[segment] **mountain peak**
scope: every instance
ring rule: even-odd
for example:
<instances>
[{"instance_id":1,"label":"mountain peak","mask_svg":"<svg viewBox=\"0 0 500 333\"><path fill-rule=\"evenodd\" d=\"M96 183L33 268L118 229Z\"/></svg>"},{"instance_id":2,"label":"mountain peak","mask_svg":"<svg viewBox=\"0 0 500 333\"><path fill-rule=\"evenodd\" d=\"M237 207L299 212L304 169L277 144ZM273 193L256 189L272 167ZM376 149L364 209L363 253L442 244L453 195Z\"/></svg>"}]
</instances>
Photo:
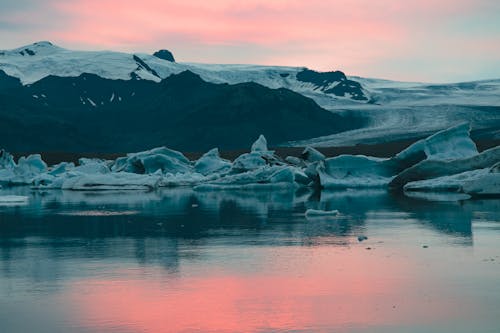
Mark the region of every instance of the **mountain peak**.
<instances>
[{"instance_id":1,"label":"mountain peak","mask_svg":"<svg viewBox=\"0 0 500 333\"><path fill-rule=\"evenodd\" d=\"M176 62L175 61L173 54L170 51L165 49L161 49L153 54L155 57L172 62Z\"/></svg>"},{"instance_id":2,"label":"mountain peak","mask_svg":"<svg viewBox=\"0 0 500 333\"><path fill-rule=\"evenodd\" d=\"M62 49L59 47L48 41L40 41L14 49L2 52L4 53L12 55L28 56L45 55L50 54Z\"/></svg>"}]
</instances>

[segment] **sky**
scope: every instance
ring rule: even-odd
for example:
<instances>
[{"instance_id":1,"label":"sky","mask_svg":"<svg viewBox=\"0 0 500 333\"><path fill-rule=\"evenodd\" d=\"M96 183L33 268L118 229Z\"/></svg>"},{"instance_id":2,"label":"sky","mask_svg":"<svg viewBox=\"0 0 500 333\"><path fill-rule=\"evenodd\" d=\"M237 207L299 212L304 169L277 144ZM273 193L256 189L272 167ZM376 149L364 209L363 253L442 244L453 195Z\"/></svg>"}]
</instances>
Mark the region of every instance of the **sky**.
<instances>
[{"instance_id":1,"label":"sky","mask_svg":"<svg viewBox=\"0 0 500 333\"><path fill-rule=\"evenodd\" d=\"M248 63L268 65L303 66L318 70L343 70L346 74L406 81L451 82L496 78L500 78L500 0L230 0L0 0L0 49L14 48L46 39L62 47L83 50L113 50L129 52L151 53L159 49L170 49L178 61L213 63Z\"/></svg>"}]
</instances>

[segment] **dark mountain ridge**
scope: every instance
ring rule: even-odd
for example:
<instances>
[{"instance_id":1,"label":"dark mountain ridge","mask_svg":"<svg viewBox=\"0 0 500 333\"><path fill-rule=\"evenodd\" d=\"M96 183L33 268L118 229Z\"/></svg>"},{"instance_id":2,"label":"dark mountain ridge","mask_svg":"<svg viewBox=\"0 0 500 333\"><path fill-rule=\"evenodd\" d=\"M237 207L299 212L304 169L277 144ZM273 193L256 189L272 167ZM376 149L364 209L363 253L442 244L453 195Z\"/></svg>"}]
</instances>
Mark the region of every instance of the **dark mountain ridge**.
<instances>
[{"instance_id":1,"label":"dark mountain ridge","mask_svg":"<svg viewBox=\"0 0 500 333\"><path fill-rule=\"evenodd\" d=\"M213 147L225 149L237 149L248 147L259 134L264 134L272 144L330 134L364 126L365 120L352 114L335 114L321 108L313 100L285 88L271 89L255 83L225 84L216 84L203 81L198 75L188 71L170 76L158 83L146 80L117 80L105 79L93 74L83 74L77 77L64 77L48 76L30 85L24 86L18 80L0 71L0 146L12 151L124 152L141 150L163 145L182 150L203 151Z\"/></svg>"}]
</instances>

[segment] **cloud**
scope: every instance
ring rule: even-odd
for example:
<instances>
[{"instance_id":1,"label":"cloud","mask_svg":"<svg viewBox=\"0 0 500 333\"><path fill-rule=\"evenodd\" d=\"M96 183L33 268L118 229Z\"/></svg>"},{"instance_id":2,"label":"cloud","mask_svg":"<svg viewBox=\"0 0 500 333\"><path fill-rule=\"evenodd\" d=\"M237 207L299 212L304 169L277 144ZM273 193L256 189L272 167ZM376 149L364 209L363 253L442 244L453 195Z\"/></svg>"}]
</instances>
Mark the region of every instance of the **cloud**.
<instances>
[{"instance_id":1,"label":"cloud","mask_svg":"<svg viewBox=\"0 0 500 333\"><path fill-rule=\"evenodd\" d=\"M500 2L490 0L422 0L418 1L380 0L308 0L253 0L241 1L219 0L206 1L148 0L137 1L125 0L53 0L45 1L21 0L6 6L0 4L0 36L9 43L28 36L39 39L50 39L65 46L80 48L110 48L128 51L152 51L160 47L172 49L180 60L210 62L255 62L265 64L302 65L324 70L338 68L353 74L394 78L440 81L459 80L479 75L477 62L481 62L481 75L500 77L500 45ZM449 64L457 65L454 71L444 70ZM39 27L30 34L26 27ZM425 64L430 66L419 67L414 64Z\"/></svg>"}]
</instances>

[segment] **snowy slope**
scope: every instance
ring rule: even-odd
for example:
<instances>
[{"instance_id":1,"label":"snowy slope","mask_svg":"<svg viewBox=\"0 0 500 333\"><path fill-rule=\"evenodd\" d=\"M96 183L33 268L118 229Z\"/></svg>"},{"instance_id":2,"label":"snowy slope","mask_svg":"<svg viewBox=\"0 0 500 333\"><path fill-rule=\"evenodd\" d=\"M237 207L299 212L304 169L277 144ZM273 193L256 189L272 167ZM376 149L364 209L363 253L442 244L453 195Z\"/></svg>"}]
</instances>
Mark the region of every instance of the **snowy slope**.
<instances>
[{"instance_id":1,"label":"snowy slope","mask_svg":"<svg viewBox=\"0 0 500 333\"><path fill-rule=\"evenodd\" d=\"M188 70L200 75L206 81L216 83L228 83L233 84L247 82L255 82L270 88L287 88L310 96L321 95L328 95L330 100L349 99L349 94L345 97L322 92L339 85L339 80L321 87L310 82L302 82L296 79L297 73L304 71L304 67L259 66L255 65L228 65L185 63L170 62L149 54L132 54L108 51L77 51L69 50L56 46L49 42L39 42L12 50L0 51L0 69L10 76L19 78L23 84L31 84L49 75L65 77L76 77L83 73L95 74L103 78L128 80L134 78L158 81L172 75Z\"/></svg>"}]
</instances>

